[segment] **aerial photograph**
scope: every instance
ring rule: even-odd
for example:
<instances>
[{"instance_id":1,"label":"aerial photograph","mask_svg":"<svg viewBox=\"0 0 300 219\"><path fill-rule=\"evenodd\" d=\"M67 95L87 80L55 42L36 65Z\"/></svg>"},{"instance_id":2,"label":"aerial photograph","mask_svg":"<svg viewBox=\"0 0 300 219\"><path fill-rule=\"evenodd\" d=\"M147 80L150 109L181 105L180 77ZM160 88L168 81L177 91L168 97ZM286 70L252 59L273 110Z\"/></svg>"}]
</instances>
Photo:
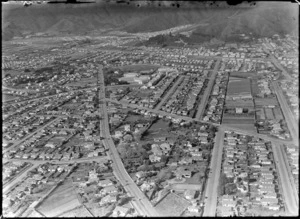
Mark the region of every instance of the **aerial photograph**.
<instances>
[{"instance_id":1,"label":"aerial photograph","mask_svg":"<svg viewBox=\"0 0 300 219\"><path fill-rule=\"evenodd\" d=\"M2 20L2 209L1 218L84 217L299 217L299 1L178 1L138 0L56 0L26 1L9 0L1 2Z\"/></svg>"}]
</instances>

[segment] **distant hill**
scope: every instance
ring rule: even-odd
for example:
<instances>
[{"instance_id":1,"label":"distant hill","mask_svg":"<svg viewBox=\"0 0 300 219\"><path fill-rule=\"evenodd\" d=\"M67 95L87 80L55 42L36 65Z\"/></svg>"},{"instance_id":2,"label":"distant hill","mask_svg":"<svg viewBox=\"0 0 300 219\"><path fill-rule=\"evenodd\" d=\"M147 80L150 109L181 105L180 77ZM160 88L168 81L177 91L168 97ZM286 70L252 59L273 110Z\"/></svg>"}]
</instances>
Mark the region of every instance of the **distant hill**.
<instances>
[{"instance_id":1,"label":"distant hill","mask_svg":"<svg viewBox=\"0 0 300 219\"><path fill-rule=\"evenodd\" d=\"M234 33L252 32L259 36L269 36L276 34L298 33L298 7L288 3L274 2L276 3L261 3L254 7L222 7L218 8L200 7L169 8L149 7L140 7L140 8L124 5L98 4L75 5L61 4L56 4L34 5L29 7L6 5L2 5L2 36L4 40L8 40L15 36L21 36L30 33L44 32L58 34L61 32L78 34L96 30L103 30L111 28L126 31L132 33L158 31L181 25L190 24L206 23L206 25L199 25L193 33L193 37L214 38L225 39Z\"/></svg>"}]
</instances>

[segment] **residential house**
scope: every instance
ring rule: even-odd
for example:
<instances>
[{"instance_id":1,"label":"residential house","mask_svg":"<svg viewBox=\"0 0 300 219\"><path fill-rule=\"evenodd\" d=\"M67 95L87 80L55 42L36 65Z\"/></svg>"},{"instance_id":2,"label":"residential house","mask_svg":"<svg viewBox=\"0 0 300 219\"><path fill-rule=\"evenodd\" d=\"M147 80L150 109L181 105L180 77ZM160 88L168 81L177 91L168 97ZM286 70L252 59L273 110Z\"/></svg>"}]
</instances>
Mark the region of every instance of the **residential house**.
<instances>
[{"instance_id":1,"label":"residential house","mask_svg":"<svg viewBox=\"0 0 300 219\"><path fill-rule=\"evenodd\" d=\"M131 209L123 206L116 206L113 212L112 216L115 217L124 217L128 214L130 213Z\"/></svg>"},{"instance_id":2,"label":"residential house","mask_svg":"<svg viewBox=\"0 0 300 219\"><path fill-rule=\"evenodd\" d=\"M276 198L262 198L261 201L260 201L263 206L266 206L272 204L278 204L278 199Z\"/></svg>"},{"instance_id":3,"label":"residential house","mask_svg":"<svg viewBox=\"0 0 300 219\"><path fill-rule=\"evenodd\" d=\"M101 206L108 203L113 203L117 202L117 197L113 195L108 195L104 197L103 197L100 202L99 205Z\"/></svg>"},{"instance_id":4,"label":"residential house","mask_svg":"<svg viewBox=\"0 0 300 219\"><path fill-rule=\"evenodd\" d=\"M186 190L184 194L186 199L190 200L195 198L196 191L194 190Z\"/></svg>"},{"instance_id":5,"label":"residential house","mask_svg":"<svg viewBox=\"0 0 300 219\"><path fill-rule=\"evenodd\" d=\"M115 185L112 185L104 187L101 191L103 194L113 194L118 192L118 188L115 187Z\"/></svg>"}]
</instances>

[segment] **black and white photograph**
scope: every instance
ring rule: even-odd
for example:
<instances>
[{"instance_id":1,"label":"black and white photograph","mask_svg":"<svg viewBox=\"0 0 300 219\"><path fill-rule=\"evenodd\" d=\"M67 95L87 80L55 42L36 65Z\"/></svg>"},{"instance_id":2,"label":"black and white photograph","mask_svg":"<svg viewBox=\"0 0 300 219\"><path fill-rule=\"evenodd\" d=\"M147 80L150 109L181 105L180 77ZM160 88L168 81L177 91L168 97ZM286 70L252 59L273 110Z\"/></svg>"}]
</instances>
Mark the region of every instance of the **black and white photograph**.
<instances>
[{"instance_id":1,"label":"black and white photograph","mask_svg":"<svg viewBox=\"0 0 300 219\"><path fill-rule=\"evenodd\" d=\"M299 1L204 1L114 0L36 0L27 1L1 0L2 20L2 209L1 218L150 217L299 217Z\"/></svg>"}]
</instances>

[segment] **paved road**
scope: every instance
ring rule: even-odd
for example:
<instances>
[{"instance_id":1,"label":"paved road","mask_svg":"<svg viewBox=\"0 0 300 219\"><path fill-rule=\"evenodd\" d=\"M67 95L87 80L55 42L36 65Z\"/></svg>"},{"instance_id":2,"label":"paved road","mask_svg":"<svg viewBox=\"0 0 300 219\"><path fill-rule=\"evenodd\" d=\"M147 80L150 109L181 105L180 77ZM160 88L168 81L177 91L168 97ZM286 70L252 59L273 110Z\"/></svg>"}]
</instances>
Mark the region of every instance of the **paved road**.
<instances>
[{"instance_id":1,"label":"paved road","mask_svg":"<svg viewBox=\"0 0 300 219\"><path fill-rule=\"evenodd\" d=\"M206 89L205 90L204 94L198 107L197 113L195 118L198 119L200 119L202 116L209 97L212 89L213 87L214 81L216 77L218 68L219 68L220 60L221 59L217 60L217 61L213 70L213 74L211 76L209 80L209 82Z\"/></svg>"},{"instance_id":2,"label":"paved road","mask_svg":"<svg viewBox=\"0 0 300 219\"><path fill-rule=\"evenodd\" d=\"M293 80L293 79L286 71L281 65L277 59L271 54L269 52L270 58L271 60L276 67L281 70L283 75L289 80Z\"/></svg>"},{"instance_id":3,"label":"paved road","mask_svg":"<svg viewBox=\"0 0 300 219\"><path fill-rule=\"evenodd\" d=\"M173 85L172 87L163 98L155 108L155 110L159 110L169 97L172 93L173 94L175 90L178 86L181 81L182 83L182 81L184 78L185 77L181 75Z\"/></svg>"},{"instance_id":4,"label":"paved road","mask_svg":"<svg viewBox=\"0 0 300 219\"><path fill-rule=\"evenodd\" d=\"M187 121L199 121L206 124L212 124L217 126L221 125L220 124L208 122L198 120L194 118L179 115L166 112L165 111L152 109L140 106L141 105L127 103L122 101L113 100L108 98L104 99L109 102L113 102L114 103L119 104L132 108L134 108L142 110L146 110L146 111L154 113L160 115L168 117L169 116L173 118L180 119Z\"/></svg>"},{"instance_id":5,"label":"paved road","mask_svg":"<svg viewBox=\"0 0 300 219\"><path fill-rule=\"evenodd\" d=\"M134 104L126 103L122 101L113 100L105 97L105 101L112 102L114 103L123 105L128 107L142 110L146 110L149 112L156 113L156 114L168 117L169 116L173 118L178 118L187 121L197 121L206 124L215 125L213 126L223 127L224 129L225 130L238 132L247 135L251 135L267 140L285 144L288 143L292 143L291 141L285 140L277 139L273 137L251 131L241 129L229 126L229 125L220 124L204 121L198 119L180 115L168 113L161 110L159 110L151 109Z\"/></svg>"},{"instance_id":6,"label":"paved road","mask_svg":"<svg viewBox=\"0 0 300 219\"><path fill-rule=\"evenodd\" d=\"M36 93L37 91L36 90L24 89L19 89L7 87L2 85L2 89L6 89L14 91L29 92Z\"/></svg>"},{"instance_id":7,"label":"paved road","mask_svg":"<svg viewBox=\"0 0 300 219\"><path fill-rule=\"evenodd\" d=\"M15 186L16 186L16 184L20 183L27 174L30 171L39 166L39 164L34 164L34 165L27 169L25 171L15 178L9 183L5 186L3 188L3 194L6 194L9 190Z\"/></svg>"},{"instance_id":8,"label":"paved road","mask_svg":"<svg viewBox=\"0 0 300 219\"><path fill-rule=\"evenodd\" d=\"M98 156L96 157L84 158L69 160L65 161L61 160L43 160L25 159L3 159L3 162L12 161L19 161L28 162L34 164L39 164L50 163L59 165L60 164L71 164L75 163L90 162L104 160L109 160L109 157L107 156Z\"/></svg>"},{"instance_id":9,"label":"paved road","mask_svg":"<svg viewBox=\"0 0 300 219\"><path fill-rule=\"evenodd\" d=\"M46 98L55 97L59 95L60 94L67 94L73 92L79 91L88 90L95 88L97 88L97 86L90 86L92 87L78 89L74 90L66 91L67 92L62 92L58 94L48 95L40 97L38 97L30 99L23 100L21 101L16 102L18 103L23 103L29 101L34 101ZM8 102L9 105L11 101L11 103L16 103L13 101L8 100L4 101L1 102Z\"/></svg>"},{"instance_id":10,"label":"paved road","mask_svg":"<svg viewBox=\"0 0 300 219\"><path fill-rule=\"evenodd\" d=\"M224 132L223 128L219 128L219 130L215 138L215 142L212 154L212 156L210 164L210 172L205 193L205 197L207 197L205 200L205 204L204 209L203 216L208 217L215 217L217 204L218 190L219 180L221 172L222 154L223 150Z\"/></svg>"},{"instance_id":11,"label":"paved road","mask_svg":"<svg viewBox=\"0 0 300 219\"><path fill-rule=\"evenodd\" d=\"M132 87L139 87L142 85L138 84L126 84L124 85L110 85L105 87L108 88L117 88Z\"/></svg>"},{"instance_id":12,"label":"paved road","mask_svg":"<svg viewBox=\"0 0 300 219\"><path fill-rule=\"evenodd\" d=\"M222 124L223 125L219 125L225 129L223 130L232 131L246 135L251 135L268 141L277 142L283 144L292 143L291 141L278 139L273 137L262 134L257 133L253 131L250 131L237 128Z\"/></svg>"},{"instance_id":13,"label":"paved road","mask_svg":"<svg viewBox=\"0 0 300 219\"><path fill-rule=\"evenodd\" d=\"M288 156L287 158L287 153L284 148L284 146L277 143L272 143L274 146L275 147L279 148L283 158L284 164L286 166L288 175L289 175L289 179L293 190L294 191L293 195L294 194L296 202L296 203L299 207L299 197L297 192L297 188L296 187L294 178L292 173L292 169L290 165L289 166Z\"/></svg>"},{"instance_id":14,"label":"paved road","mask_svg":"<svg viewBox=\"0 0 300 219\"><path fill-rule=\"evenodd\" d=\"M24 138L20 140L15 142L14 144L7 148L5 148L3 149L3 153L7 152L7 151L12 149L13 148L17 146L23 142L30 138L34 135L39 132L43 129L55 122L59 119L61 118L58 118L60 117L56 118L53 120L49 122L43 126L39 128L35 131L32 133L28 135Z\"/></svg>"},{"instance_id":15,"label":"paved road","mask_svg":"<svg viewBox=\"0 0 300 219\"><path fill-rule=\"evenodd\" d=\"M272 147L275 161L276 161L276 168L280 178L280 182L283 192L283 196L285 204L286 204L287 210L292 216L296 216L300 214L299 213L298 198L297 199L298 193L294 190L292 184L291 186L291 181L289 178L288 170L289 171L283 156L279 145L272 143Z\"/></svg>"},{"instance_id":16,"label":"paved road","mask_svg":"<svg viewBox=\"0 0 300 219\"><path fill-rule=\"evenodd\" d=\"M102 112L100 123L100 136L104 138L103 143L105 147L109 149L109 155L113 162L112 166L115 173L118 178L126 191L127 191L137 199L135 203L137 208L139 212L143 212L142 214L145 216L160 216L156 210L145 196L133 181L127 172L120 158L117 150L111 138L109 128L108 117L106 105L106 102L100 102L100 112ZM102 70L100 65L99 76L100 85L99 93L99 97L101 101L105 99L105 90L103 74Z\"/></svg>"},{"instance_id":17,"label":"paved road","mask_svg":"<svg viewBox=\"0 0 300 219\"><path fill-rule=\"evenodd\" d=\"M294 142L297 146L299 138L298 133L299 130L297 122L294 118L293 113L292 113L284 96L282 90L278 84L278 82L273 82L272 85L276 94L281 107L283 113L288 127Z\"/></svg>"}]
</instances>

